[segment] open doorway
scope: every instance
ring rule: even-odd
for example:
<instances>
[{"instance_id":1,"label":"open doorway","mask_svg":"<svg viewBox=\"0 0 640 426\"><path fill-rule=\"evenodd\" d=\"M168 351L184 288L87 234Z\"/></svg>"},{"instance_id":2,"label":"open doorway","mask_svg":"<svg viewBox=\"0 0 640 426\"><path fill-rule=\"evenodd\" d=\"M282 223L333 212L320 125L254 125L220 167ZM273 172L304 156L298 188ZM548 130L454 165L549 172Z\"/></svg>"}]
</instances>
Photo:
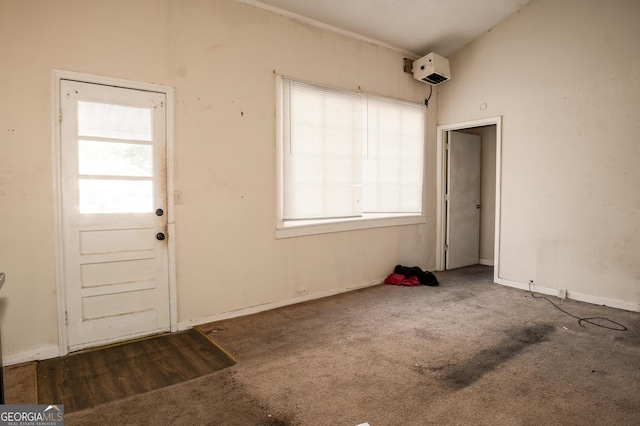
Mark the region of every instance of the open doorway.
<instances>
[{"instance_id":1,"label":"open doorway","mask_svg":"<svg viewBox=\"0 0 640 426\"><path fill-rule=\"evenodd\" d=\"M438 126L437 189L437 225L436 270L444 270L477 264L494 266L494 279L498 276L499 254L499 227L501 120L501 116L475 121Z\"/></svg>"}]
</instances>

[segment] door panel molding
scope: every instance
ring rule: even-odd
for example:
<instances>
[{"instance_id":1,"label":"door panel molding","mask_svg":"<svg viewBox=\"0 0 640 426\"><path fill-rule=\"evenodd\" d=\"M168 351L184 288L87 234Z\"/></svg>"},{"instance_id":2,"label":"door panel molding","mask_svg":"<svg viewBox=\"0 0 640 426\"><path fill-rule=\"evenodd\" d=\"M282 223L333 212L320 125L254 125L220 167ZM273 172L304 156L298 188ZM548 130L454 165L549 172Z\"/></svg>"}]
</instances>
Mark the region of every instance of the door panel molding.
<instances>
[{"instance_id":1,"label":"door panel molding","mask_svg":"<svg viewBox=\"0 0 640 426\"><path fill-rule=\"evenodd\" d=\"M494 282L500 282L500 251L501 179L502 116L496 116L481 119L441 125L437 126L436 185L436 270L445 271L445 259L446 217L446 204L445 197L446 193L447 173L446 166L447 162L445 145L447 140L447 132L491 125L496 125L496 165L495 227L494 250Z\"/></svg>"},{"instance_id":2,"label":"door panel molding","mask_svg":"<svg viewBox=\"0 0 640 426\"><path fill-rule=\"evenodd\" d=\"M175 227L173 196L174 191L173 174L173 158L174 124L173 119L174 91L172 87L161 85L93 75L54 69L51 73L52 139L53 181L54 205L54 224L58 326L59 335L58 340L59 355L64 357L69 351L69 344L66 320L67 305L64 281L64 270L63 243L62 186L63 178L61 111L61 80L67 80L113 87L159 93L165 95L166 105L165 111L166 147L166 203L167 231L169 235L167 242L170 331L178 331L176 290L175 241L174 235Z\"/></svg>"}]
</instances>

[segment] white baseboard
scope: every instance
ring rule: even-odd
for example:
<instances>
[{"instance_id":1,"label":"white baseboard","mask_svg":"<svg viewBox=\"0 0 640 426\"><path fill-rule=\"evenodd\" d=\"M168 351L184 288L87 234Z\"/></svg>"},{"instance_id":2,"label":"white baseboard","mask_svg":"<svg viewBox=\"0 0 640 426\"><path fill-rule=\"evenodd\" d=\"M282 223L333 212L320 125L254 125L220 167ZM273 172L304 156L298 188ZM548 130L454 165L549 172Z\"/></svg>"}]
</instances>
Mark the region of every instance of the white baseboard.
<instances>
[{"instance_id":1,"label":"white baseboard","mask_svg":"<svg viewBox=\"0 0 640 426\"><path fill-rule=\"evenodd\" d=\"M640 303L633 303L619 300L615 299L611 299L602 297L579 293L572 291L567 291L567 298L575 300L598 305L602 305L615 308L636 312L640 312Z\"/></svg>"},{"instance_id":2,"label":"white baseboard","mask_svg":"<svg viewBox=\"0 0 640 426\"><path fill-rule=\"evenodd\" d=\"M495 279L495 281L498 284L523 290L529 291L529 283L522 283L500 278ZM558 289L549 288L533 284L531 286L531 290L536 293L553 296L558 296Z\"/></svg>"},{"instance_id":3,"label":"white baseboard","mask_svg":"<svg viewBox=\"0 0 640 426\"><path fill-rule=\"evenodd\" d=\"M632 303L620 300L607 298L575 292L567 289L566 298L597 305L601 305L634 312L640 312L640 303ZM535 284L531 286L531 290L536 293L558 297L560 289L539 286ZM528 291L529 287L528 283L522 283L498 278L494 281L499 284Z\"/></svg>"},{"instance_id":4,"label":"white baseboard","mask_svg":"<svg viewBox=\"0 0 640 426\"><path fill-rule=\"evenodd\" d=\"M489 266L494 266L494 261L492 260L483 259L479 259L479 264Z\"/></svg>"},{"instance_id":5,"label":"white baseboard","mask_svg":"<svg viewBox=\"0 0 640 426\"><path fill-rule=\"evenodd\" d=\"M322 298L359 289L377 285L383 282L385 276L375 279L363 282L347 287L332 289L312 294L305 295L261 305L204 317L198 319L181 321L178 324L178 330L185 330L201 324L248 315L294 304ZM59 346L53 345L49 345L30 350L13 354L3 355L2 360L4 366L13 365L33 361L55 358L61 356L61 351Z\"/></svg>"},{"instance_id":6,"label":"white baseboard","mask_svg":"<svg viewBox=\"0 0 640 426\"><path fill-rule=\"evenodd\" d=\"M12 365L27 362L55 358L60 356L60 347L53 345L42 347L39 348L14 354L3 355L2 361L4 366Z\"/></svg>"},{"instance_id":7,"label":"white baseboard","mask_svg":"<svg viewBox=\"0 0 640 426\"><path fill-rule=\"evenodd\" d=\"M180 321L178 324L178 330L184 330L199 325L222 320L249 315L303 302L319 299L359 289L377 285L383 282L385 277L359 283L349 287L345 287L327 290L320 292L292 298L251 307L207 316L195 319Z\"/></svg>"}]
</instances>

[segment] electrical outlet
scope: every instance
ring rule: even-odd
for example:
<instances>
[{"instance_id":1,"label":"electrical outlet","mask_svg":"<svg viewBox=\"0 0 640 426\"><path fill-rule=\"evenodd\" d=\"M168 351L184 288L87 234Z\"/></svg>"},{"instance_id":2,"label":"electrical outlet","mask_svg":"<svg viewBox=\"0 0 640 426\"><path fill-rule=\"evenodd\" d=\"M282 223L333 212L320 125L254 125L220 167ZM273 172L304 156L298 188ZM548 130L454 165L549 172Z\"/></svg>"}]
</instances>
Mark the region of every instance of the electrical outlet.
<instances>
[{"instance_id":1,"label":"electrical outlet","mask_svg":"<svg viewBox=\"0 0 640 426\"><path fill-rule=\"evenodd\" d=\"M296 291L296 295L298 296L302 296L307 294L308 290L305 288L298 288Z\"/></svg>"}]
</instances>

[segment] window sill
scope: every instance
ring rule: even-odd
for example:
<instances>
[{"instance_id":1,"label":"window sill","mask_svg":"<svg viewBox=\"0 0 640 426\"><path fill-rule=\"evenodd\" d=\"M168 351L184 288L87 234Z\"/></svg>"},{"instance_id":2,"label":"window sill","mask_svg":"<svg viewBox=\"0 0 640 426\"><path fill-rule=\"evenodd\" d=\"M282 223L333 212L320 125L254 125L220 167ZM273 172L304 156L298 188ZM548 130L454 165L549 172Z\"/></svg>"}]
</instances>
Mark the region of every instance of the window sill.
<instances>
[{"instance_id":1,"label":"window sill","mask_svg":"<svg viewBox=\"0 0 640 426\"><path fill-rule=\"evenodd\" d=\"M286 238L310 235L366 229L385 227L422 224L426 224L426 216L415 214L400 214L391 216L387 215L369 214L362 217L350 219L337 219L319 220L299 221L282 224L276 230L276 239Z\"/></svg>"}]
</instances>

